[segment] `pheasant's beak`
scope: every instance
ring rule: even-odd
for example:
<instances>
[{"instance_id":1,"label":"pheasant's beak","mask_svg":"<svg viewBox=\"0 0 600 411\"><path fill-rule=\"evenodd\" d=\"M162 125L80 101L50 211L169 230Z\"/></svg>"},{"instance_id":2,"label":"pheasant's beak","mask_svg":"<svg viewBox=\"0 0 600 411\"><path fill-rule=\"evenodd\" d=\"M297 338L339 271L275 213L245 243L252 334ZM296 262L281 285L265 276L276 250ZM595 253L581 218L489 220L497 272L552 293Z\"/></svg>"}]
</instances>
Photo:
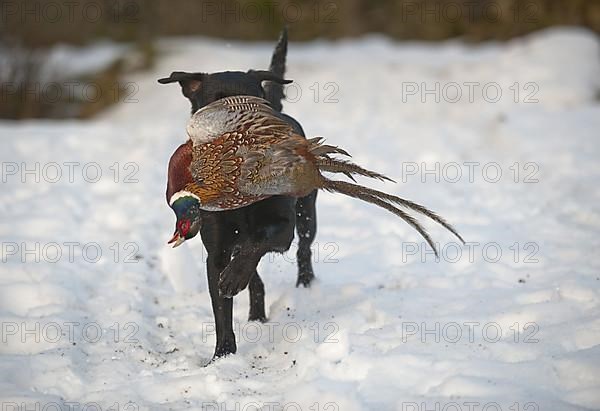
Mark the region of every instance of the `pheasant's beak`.
<instances>
[{"instance_id":1,"label":"pheasant's beak","mask_svg":"<svg viewBox=\"0 0 600 411\"><path fill-rule=\"evenodd\" d=\"M185 240L185 238L180 236L178 231L175 231L175 232L173 236L168 242L168 244L173 244L173 248L175 248L182 244Z\"/></svg>"}]
</instances>

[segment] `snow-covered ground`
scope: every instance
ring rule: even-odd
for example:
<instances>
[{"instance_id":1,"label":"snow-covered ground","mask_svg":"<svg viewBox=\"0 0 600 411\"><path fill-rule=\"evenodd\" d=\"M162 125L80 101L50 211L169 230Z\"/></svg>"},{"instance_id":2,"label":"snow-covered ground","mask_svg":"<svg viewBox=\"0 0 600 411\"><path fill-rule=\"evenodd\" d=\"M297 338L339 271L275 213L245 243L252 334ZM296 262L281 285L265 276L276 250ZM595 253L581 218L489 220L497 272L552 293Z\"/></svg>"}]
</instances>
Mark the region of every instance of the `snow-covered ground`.
<instances>
[{"instance_id":1,"label":"snow-covered ground","mask_svg":"<svg viewBox=\"0 0 600 411\"><path fill-rule=\"evenodd\" d=\"M439 262L408 225L382 210L339 195L321 193L318 201L319 229L314 252L318 281L312 289L294 289L296 270L293 255L266 257L259 267L266 284L269 324L247 324L248 292L236 297L235 318L238 325L238 353L203 368L214 348L213 320L205 277L205 253L199 238L173 251L165 244L173 231L173 214L164 201L166 161L182 140L190 106L176 86L160 86L155 80L175 70L214 71L267 67L273 45L232 43L203 39L169 39L159 44L163 54L155 70L130 79L135 95L94 121L0 122L2 162L0 300L0 398L4 409L194 409L377 410L555 410L600 409L600 108L598 101L600 65L598 40L591 33L574 29L555 29L503 44L465 45L456 41L438 44L396 43L377 37L351 41L290 44L288 78L295 80L284 109L302 122L308 135L325 136L354 155L356 162L394 177L399 184L369 183L430 206L454 224L470 244L459 248L453 238L439 227L424 220L442 250Z\"/></svg>"}]
</instances>

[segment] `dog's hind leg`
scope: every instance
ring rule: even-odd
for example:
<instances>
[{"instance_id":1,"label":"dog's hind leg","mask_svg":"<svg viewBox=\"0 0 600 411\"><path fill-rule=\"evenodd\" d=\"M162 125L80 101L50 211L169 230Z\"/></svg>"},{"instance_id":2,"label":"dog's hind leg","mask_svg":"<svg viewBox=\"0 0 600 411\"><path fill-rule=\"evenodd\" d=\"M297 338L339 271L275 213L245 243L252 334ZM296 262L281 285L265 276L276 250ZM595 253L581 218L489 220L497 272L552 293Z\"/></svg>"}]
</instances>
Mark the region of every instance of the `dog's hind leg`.
<instances>
[{"instance_id":1,"label":"dog's hind leg","mask_svg":"<svg viewBox=\"0 0 600 411\"><path fill-rule=\"evenodd\" d=\"M267 320L265 313L265 294L264 285L258 273L255 273L250 280L248 288L249 290L250 305L249 312L248 321L255 321L266 322Z\"/></svg>"},{"instance_id":2,"label":"dog's hind leg","mask_svg":"<svg viewBox=\"0 0 600 411\"><path fill-rule=\"evenodd\" d=\"M309 287L315 276L313 270L311 258L312 258L311 246L315 238L317 225L316 216L316 202L317 192L316 190L307 196L299 199L296 204L296 229L299 239L297 254L298 275L296 286L300 286Z\"/></svg>"}]
</instances>

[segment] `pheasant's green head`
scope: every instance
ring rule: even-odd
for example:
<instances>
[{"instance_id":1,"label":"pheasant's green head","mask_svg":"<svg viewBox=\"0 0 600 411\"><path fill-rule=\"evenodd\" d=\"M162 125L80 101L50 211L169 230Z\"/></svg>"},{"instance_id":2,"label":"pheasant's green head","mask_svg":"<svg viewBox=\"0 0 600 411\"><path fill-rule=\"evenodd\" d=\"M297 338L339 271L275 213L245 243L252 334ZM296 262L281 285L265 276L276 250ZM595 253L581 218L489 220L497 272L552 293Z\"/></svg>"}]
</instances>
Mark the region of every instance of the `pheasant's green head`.
<instances>
[{"instance_id":1,"label":"pheasant's green head","mask_svg":"<svg viewBox=\"0 0 600 411\"><path fill-rule=\"evenodd\" d=\"M201 225L200 204L198 197L191 193L184 191L180 191L173 195L170 202L170 206L175 213L177 218L175 231L173 236L168 243L173 244L173 248L177 247L185 241L194 237L198 234Z\"/></svg>"}]
</instances>

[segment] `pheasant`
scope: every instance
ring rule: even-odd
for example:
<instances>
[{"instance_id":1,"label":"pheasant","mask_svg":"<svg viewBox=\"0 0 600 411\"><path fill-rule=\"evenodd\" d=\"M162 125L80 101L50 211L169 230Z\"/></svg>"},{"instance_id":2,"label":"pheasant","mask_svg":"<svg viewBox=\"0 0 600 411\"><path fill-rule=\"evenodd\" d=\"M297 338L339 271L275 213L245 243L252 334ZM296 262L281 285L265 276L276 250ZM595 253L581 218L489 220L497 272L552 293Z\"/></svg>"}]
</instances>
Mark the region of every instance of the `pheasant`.
<instances>
[{"instance_id":1,"label":"pheasant","mask_svg":"<svg viewBox=\"0 0 600 411\"><path fill-rule=\"evenodd\" d=\"M187 126L188 140L176 149L170 160L168 170L167 201L177 216L175 233L169 243L176 247L197 234L200 228L202 211L224 211L243 207L272 196L279 195L302 197L317 189L339 193L377 205L400 217L420 233L438 256L437 250L429 234L406 210L413 210L428 217L443 226L464 243L463 239L453 227L436 213L417 203L356 184L353 176L361 176L382 180L394 181L382 174L368 170L338 156L350 156L346 151L338 147L325 144L322 137L306 139L295 133L292 127L264 99L251 96L234 96L220 99L198 110L190 119ZM322 172L341 173L352 179L354 183L328 179Z\"/></svg>"}]
</instances>

